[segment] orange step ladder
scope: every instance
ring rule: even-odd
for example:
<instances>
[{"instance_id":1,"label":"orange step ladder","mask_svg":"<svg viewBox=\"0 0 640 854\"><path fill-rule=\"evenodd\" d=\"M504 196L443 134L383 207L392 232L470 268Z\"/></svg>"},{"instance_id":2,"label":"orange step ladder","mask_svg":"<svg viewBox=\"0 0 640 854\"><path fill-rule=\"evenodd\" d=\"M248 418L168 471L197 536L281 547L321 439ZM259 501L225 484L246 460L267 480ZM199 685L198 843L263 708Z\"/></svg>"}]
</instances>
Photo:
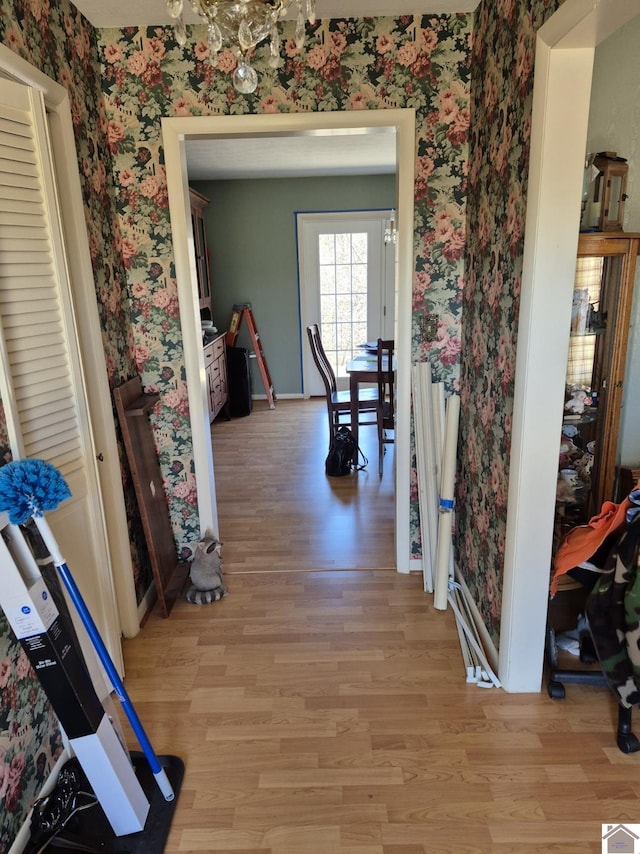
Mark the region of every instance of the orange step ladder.
<instances>
[{"instance_id":1,"label":"orange step ladder","mask_svg":"<svg viewBox=\"0 0 640 854\"><path fill-rule=\"evenodd\" d=\"M230 347L235 346L243 318L245 319L256 359L269 404L269 409L274 409L276 397L263 349L261 340L259 335L250 303L234 304L226 337L226 344Z\"/></svg>"}]
</instances>

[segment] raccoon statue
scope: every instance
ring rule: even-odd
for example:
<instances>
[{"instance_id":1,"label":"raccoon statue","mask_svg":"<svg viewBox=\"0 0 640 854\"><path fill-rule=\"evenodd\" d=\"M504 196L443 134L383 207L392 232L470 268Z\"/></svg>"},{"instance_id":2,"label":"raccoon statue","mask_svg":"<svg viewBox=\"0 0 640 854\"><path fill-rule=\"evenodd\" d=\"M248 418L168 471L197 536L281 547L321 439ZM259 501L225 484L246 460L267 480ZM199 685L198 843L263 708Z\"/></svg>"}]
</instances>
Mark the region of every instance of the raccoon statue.
<instances>
[{"instance_id":1,"label":"raccoon statue","mask_svg":"<svg viewBox=\"0 0 640 854\"><path fill-rule=\"evenodd\" d=\"M221 550L222 544L216 537L205 537L197 545L190 569L190 576L191 584L186 593L186 600L193 604L208 604L220 600L227 592L223 585L222 576L222 561Z\"/></svg>"}]
</instances>

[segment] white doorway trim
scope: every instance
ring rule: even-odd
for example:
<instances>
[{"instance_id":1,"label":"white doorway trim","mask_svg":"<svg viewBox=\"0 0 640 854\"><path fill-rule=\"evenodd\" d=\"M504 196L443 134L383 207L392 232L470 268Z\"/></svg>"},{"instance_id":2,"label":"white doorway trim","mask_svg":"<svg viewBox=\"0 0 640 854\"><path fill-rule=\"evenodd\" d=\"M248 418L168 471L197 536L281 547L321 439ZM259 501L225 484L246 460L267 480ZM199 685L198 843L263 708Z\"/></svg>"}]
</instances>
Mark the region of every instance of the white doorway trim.
<instances>
[{"instance_id":1,"label":"white doorway trim","mask_svg":"<svg viewBox=\"0 0 640 854\"><path fill-rule=\"evenodd\" d=\"M505 689L511 692L538 692L541 687L558 456L571 305L579 227L581 188L586 144L594 50L596 45L640 12L640 0L617 2L612 0L566 0L537 34L530 164L515 386L498 674Z\"/></svg>"},{"instance_id":2,"label":"white doorway trim","mask_svg":"<svg viewBox=\"0 0 640 854\"><path fill-rule=\"evenodd\" d=\"M206 408L206 389L198 307L194 297L195 259L191 229L185 142L189 138L263 136L266 142L269 136L359 134L396 132L397 176L398 271L397 330L398 400L396 442L396 565L399 572L408 573L410 569L410 428L411 299L414 260L413 249L413 225L415 114L413 108L359 112L333 112L290 114L163 118L162 127L175 263L184 346L185 366L189 396L201 532L211 529L217 533L218 526L209 420Z\"/></svg>"},{"instance_id":3,"label":"white doorway trim","mask_svg":"<svg viewBox=\"0 0 640 854\"><path fill-rule=\"evenodd\" d=\"M86 462L95 469L103 506L111 567L113 577L98 581L106 598L115 596L114 608L117 602L118 625L112 625L113 637L134 637L139 631L139 626L128 530L115 428L92 270L69 98L65 89L5 46L0 44L0 71L5 77L33 88L42 93L45 103L66 248L73 303L92 432L95 444L94 457ZM122 659L120 654L117 663L122 672Z\"/></svg>"}]
</instances>

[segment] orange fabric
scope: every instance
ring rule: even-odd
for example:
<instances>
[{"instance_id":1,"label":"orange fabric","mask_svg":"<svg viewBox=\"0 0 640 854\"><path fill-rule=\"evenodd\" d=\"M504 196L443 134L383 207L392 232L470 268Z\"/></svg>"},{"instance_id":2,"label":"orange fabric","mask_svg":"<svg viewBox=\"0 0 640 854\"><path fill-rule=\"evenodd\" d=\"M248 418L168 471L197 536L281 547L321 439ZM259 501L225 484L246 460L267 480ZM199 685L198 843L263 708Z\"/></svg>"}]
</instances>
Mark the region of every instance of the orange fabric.
<instances>
[{"instance_id":1,"label":"orange fabric","mask_svg":"<svg viewBox=\"0 0 640 854\"><path fill-rule=\"evenodd\" d=\"M550 592L552 597L557 592L558 580L561 575L578 566L594 554L609 534L614 533L621 529L626 523L626 513L631 504L627 497L620 505L610 501L605 501L599 514L591 518L587 525L578 526L568 532L557 551L554 561L554 574L552 579Z\"/></svg>"}]
</instances>

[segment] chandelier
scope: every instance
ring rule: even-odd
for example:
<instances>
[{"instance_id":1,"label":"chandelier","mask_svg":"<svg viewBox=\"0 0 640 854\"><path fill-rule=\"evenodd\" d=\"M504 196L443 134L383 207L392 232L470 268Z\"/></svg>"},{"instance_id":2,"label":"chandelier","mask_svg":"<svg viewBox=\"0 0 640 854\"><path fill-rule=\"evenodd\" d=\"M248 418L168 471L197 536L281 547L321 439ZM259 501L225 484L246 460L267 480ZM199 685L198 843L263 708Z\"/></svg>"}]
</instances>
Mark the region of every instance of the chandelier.
<instances>
[{"instance_id":1,"label":"chandelier","mask_svg":"<svg viewBox=\"0 0 640 854\"><path fill-rule=\"evenodd\" d=\"M245 94L254 93L258 80L255 70L250 66L248 53L266 38L270 38L270 56L268 62L270 67L277 68L283 63L280 57L280 38L277 27L278 22L292 5L293 0L190 0L191 7L207 25L210 62L215 66L219 52L225 47L229 47L239 60L233 76L234 88ZM182 13L185 0L166 0L168 14L176 20L175 27L176 39L180 45L185 45L187 36ZM303 0L295 0L298 10L295 39L298 50L303 46L305 35L305 18L302 10ZM316 0L305 0L307 19L311 25L316 21Z\"/></svg>"}]
</instances>

